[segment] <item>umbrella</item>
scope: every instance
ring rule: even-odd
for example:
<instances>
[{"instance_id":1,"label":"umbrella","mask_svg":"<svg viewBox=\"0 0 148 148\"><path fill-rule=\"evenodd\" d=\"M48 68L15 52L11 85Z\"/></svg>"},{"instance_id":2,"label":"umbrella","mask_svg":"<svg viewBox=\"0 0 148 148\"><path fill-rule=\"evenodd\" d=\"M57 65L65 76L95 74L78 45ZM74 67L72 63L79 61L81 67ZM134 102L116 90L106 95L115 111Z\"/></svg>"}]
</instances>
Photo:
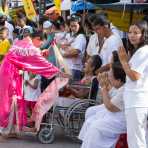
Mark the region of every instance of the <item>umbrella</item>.
<instances>
[{"instance_id":1,"label":"umbrella","mask_svg":"<svg viewBox=\"0 0 148 148\"><path fill-rule=\"evenodd\" d=\"M74 2L73 1L71 8L71 10L75 12L83 10L91 10L95 9L95 4L94 4L90 2L88 2L84 0L79 0Z\"/></svg>"}]
</instances>

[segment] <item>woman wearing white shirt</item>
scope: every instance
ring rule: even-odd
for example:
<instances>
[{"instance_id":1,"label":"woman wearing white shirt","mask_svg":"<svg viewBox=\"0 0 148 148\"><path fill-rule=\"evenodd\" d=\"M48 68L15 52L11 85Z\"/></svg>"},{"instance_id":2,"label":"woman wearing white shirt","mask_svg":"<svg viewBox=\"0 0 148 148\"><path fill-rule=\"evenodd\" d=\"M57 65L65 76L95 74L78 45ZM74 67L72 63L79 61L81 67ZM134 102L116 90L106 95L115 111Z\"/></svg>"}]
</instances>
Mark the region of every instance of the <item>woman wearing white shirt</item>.
<instances>
[{"instance_id":1,"label":"woman wearing white shirt","mask_svg":"<svg viewBox=\"0 0 148 148\"><path fill-rule=\"evenodd\" d=\"M67 41L68 42L60 46L64 50L63 55L64 59L65 57L67 64L68 62L69 68L70 68L72 72L72 76L74 80L81 80L82 76L83 62L82 62L86 46L86 37L85 37L83 29L80 24L80 18L77 16L73 16L70 20L70 32L66 37Z\"/></svg>"},{"instance_id":2,"label":"woman wearing white shirt","mask_svg":"<svg viewBox=\"0 0 148 148\"><path fill-rule=\"evenodd\" d=\"M113 90L113 88L109 91L106 86L105 79L99 78L100 82L102 79L101 86L102 96L103 100L103 104L94 107L90 107L86 113L86 120L80 132L79 137L82 141L82 145L81 148L112 148L116 143L121 133L127 132L126 131L126 125L124 111L123 96L123 92L124 88L123 85L125 82L125 73L122 68L120 63L119 62L117 63L113 63L111 69L109 78L110 82L114 88ZM93 110L93 115L91 114L87 115L88 112L92 112Z\"/></svg>"},{"instance_id":3,"label":"woman wearing white shirt","mask_svg":"<svg viewBox=\"0 0 148 148\"><path fill-rule=\"evenodd\" d=\"M122 47L119 49L118 54L123 67L127 75L124 93L125 110L127 125L127 132L128 142L129 148L146 148L148 145L146 145L146 131L148 112L148 24L144 21L140 21L130 26L128 36L131 46L130 50L131 56L130 60L128 62L128 57L124 48Z\"/></svg>"}]
</instances>

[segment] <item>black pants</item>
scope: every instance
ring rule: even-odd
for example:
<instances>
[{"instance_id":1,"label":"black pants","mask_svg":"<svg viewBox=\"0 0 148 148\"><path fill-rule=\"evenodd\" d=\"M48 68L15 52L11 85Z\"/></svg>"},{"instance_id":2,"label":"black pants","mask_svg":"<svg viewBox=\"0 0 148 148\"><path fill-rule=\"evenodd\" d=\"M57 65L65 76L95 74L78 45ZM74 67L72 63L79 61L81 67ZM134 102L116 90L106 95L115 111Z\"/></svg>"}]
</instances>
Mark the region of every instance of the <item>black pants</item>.
<instances>
[{"instance_id":1,"label":"black pants","mask_svg":"<svg viewBox=\"0 0 148 148\"><path fill-rule=\"evenodd\" d=\"M52 79L48 79L44 77L42 77L41 80L41 92L43 92L47 87L55 78L54 76Z\"/></svg>"}]
</instances>

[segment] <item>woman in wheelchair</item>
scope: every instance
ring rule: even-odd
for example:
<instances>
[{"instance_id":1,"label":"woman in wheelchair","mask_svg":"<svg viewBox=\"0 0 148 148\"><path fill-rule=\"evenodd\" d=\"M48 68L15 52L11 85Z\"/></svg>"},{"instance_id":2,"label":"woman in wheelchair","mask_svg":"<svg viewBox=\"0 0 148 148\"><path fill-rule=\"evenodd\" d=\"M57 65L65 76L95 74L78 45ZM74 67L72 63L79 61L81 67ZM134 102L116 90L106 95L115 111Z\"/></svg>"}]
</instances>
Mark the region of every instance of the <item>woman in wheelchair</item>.
<instances>
[{"instance_id":1,"label":"woman in wheelchair","mask_svg":"<svg viewBox=\"0 0 148 148\"><path fill-rule=\"evenodd\" d=\"M102 95L103 103L104 104L88 108L86 112L86 114L85 121L79 134L79 139L82 140L82 144L81 148L110 148L114 147L121 133L125 133L126 131L126 125L124 112L123 106L124 108L123 99L123 91L124 87L123 86L125 82L125 73L120 63L118 62L113 62L111 65L111 69L108 74L108 78L106 74L100 74L98 77L100 83Z\"/></svg>"},{"instance_id":2,"label":"woman in wheelchair","mask_svg":"<svg viewBox=\"0 0 148 148\"><path fill-rule=\"evenodd\" d=\"M66 106L66 107L70 105L77 99L84 99L88 98L89 92L90 92L90 88L93 76L94 76L97 69L101 67L102 63L101 59L99 55L95 55L91 57L90 57L85 64L84 71L84 76L80 82L76 84L71 85L67 85L63 91L65 93L60 93L60 97L57 100L57 105L60 106Z\"/></svg>"}]
</instances>

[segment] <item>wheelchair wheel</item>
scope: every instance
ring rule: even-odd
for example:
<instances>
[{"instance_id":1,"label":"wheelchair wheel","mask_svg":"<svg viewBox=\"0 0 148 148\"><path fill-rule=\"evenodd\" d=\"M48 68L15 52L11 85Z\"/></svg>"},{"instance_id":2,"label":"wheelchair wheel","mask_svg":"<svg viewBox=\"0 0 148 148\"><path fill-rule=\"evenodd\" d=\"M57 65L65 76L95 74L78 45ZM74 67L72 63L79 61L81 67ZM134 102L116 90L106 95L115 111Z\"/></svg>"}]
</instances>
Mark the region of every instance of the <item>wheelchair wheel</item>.
<instances>
[{"instance_id":1,"label":"wheelchair wheel","mask_svg":"<svg viewBox=\"0 0 148 148\"><path fill-rule=\"evenodd\" d=\"M45 144L49 144L53 143L53 142L55 138L55 133L53 128L47 127L42 127L39 132L38 135L38 139L41 143Z\"/></svg>"},{"instance_id":2,"label":"wheelchair wheel","mask_svg":"<svg viewBox=\"0 0 148 148\"><path fill-rule=\"evenodd\" d=\"M69 107L64 117L65 132L67 136L68 136L75 141L79 141L78 138L79 133L82 126L84 122L85 118L85 112L87 108L96 104L98 102L91 100L87 99L85 100L81 100L73 105Z\"/></svg>"}]
</instances>

